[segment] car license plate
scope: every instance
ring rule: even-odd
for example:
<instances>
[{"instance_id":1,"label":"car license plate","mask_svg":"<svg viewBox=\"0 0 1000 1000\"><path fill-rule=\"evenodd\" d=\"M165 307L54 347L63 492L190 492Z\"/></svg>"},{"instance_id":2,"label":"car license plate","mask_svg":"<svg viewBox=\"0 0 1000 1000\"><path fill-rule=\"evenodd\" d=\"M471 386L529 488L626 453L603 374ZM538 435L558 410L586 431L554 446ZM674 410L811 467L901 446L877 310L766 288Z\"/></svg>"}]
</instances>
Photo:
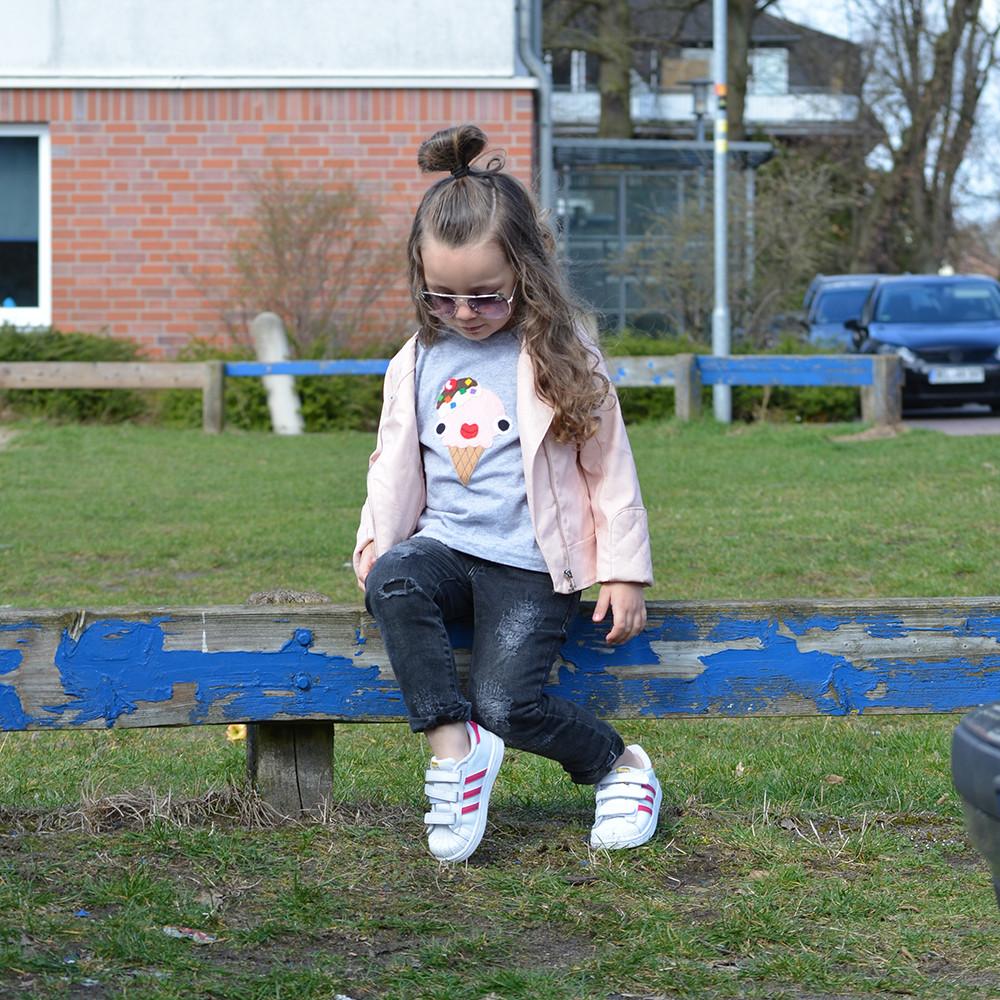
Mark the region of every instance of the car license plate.
<instances>
[{"instance_id":1,"label":"car license plate","mask_svg":"<svg viewBox=\"0 0 1000 1000\"><path fill-rule=\"evenodd\" d=\"M985 382L985 369L981 366L939 366L930 368L929 375L929 382L934 385L949 384L968 384Z\"/></svg>"}]
</instances>

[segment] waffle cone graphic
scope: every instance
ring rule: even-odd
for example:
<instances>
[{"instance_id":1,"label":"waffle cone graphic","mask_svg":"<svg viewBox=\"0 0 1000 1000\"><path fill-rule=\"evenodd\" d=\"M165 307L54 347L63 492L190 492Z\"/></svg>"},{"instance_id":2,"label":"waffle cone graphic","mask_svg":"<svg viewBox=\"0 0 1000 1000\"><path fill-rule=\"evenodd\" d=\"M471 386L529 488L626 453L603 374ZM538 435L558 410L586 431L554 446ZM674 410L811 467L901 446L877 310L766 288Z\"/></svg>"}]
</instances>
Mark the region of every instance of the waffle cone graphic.
<instances>
[{"instance_id":1,"label":"waffle cone graphic","mask_svg":"<svg viewBox=\"0 0 1000 1000\"><path fill-rule=\"evenodd\" d=\"M467 446L463 447L449 446L449 452L455 469L463 485L467 485L476 466L484 450L483 446Z\"/></svg>"}]
</instances>

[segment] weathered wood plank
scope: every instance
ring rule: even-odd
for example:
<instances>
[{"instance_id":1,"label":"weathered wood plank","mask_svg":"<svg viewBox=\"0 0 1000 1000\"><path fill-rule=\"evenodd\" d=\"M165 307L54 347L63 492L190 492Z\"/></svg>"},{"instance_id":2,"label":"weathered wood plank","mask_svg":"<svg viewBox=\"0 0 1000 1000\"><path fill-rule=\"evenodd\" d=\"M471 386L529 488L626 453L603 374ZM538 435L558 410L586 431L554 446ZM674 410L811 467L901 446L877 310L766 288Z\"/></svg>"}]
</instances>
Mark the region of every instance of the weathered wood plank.
<instances>
[{"instance_id":1,"label":"weathered wood plank","mask_svg":"<svg viewBox=\"0 0 1000 1000\"><path fill-rule=\"evenodd\" d=\"M916 599L872 602L800 601L777 603L651 603L645 633L621 647L605 646L606 626L594 627L584 605L553 669L552 688L610 718L638 717L847 714L854 712L959 712L1000 698L1000 597L965 599ZM309 607L241 607L80 611L0 611L0 728L7 730L155 726L248 721L401 719L405 711L374 622L359 609L320 605ZM472 631L460 623L451 629L460 666L466 667Z\"/></svg>"},{"instance_id":2,"label":"weathered wood plank","mask_svg":"<svg viewBox=\"0 0 1000 1000\"><path fill-rule=\"evenodd\" d=\"M321 814L331 796L333 784L334 722L267 722L248 726L248 769L251 780L264 800L284 815Z\"/></svg>"},{"instance_id":3,"label":"weathered wood plank","mask_svg":"<svg viewBox=\"0 0 1000 1000\"><path fill-rule=\"evenodd\" d=\"M862 419L873 424L890 426L901 423L902 417L902 392L904 377L901 359L898 355L879 355L872 357L873 367L873 379L871 385L863 388L861 394Z\"/></svg>"},{"instance_id":4,"label":"weathered wood plank","mask_svg":"<svg viewBox=\"0 0 1000 1000\"><path fill-rule=\"evenodd\" d=\"M181 388L202 389L206 381L205 365L201 363L137 362L10 362L0 364L0 389L47 389L52 388L107 389L154 389Z\"/></svg>"},{"instance_id":5,"label":"weathered wood plank","mask_svg":"<svg viewBox=\"0 0 1000 1000\"><path fill-rule=\"evenodd\" d=\"M202 400L203 420L203 430L207 433L220 433L224 430L225 414L225 364L217 360L204 363L204 379Z\"/></svg>"},{"instance_id":6,"label":"weathered wood plank","mask_svg":"<svg viewBox=\"0 0 1000 1000\"><path fill-rule=\"evenodd\" d=\"M608 370L612 381L616 387L650 387L655 386L672 387L675 383L675 373L678 366L677 356L627 356L606 358Z\"/></svg>"},{"instance_id":7,"label":"weathered wood plank","mask_svg":"<svg viewBox=\"0 0 1000 1000\"><path fill-rule=\"evenodd\" d=\"M873 355L768 355L760 356L744 355L725 357L698 355L697 362L704 384L807 386L869 386L873 380Z\"/></svg>"},{"instance_id":8,"label":"weathered wood plank","mask_svg":"<svg viewBox=\"0 0 1000 1000\"><path fill-rule=\"evenodd\" d=\"M700 372L693 354L681 354L675 356L674 380L675 384L675 412L678 420L687 421L697 418L701 411L702 384Z\"/></svg>"}]
</instances>

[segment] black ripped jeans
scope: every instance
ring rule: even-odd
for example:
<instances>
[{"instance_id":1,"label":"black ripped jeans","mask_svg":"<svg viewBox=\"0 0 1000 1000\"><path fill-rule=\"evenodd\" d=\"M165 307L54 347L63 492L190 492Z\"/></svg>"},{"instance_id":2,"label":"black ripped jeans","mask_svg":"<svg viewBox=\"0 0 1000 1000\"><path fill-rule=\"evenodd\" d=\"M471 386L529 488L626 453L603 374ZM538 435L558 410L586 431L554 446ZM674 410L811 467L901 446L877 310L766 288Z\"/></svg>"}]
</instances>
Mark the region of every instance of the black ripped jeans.
<instances>
[{"instance_id":1,"label":"black ripped jeans","mask_svg":"<svg viewBox=\"0 0 1000 1000\"><path fill-rule=\"evenodd\" d=\"M580 594L555 594L548 574L507 566L458 552L433 539L418 537L400 543L376 561L366 580L366 606L379 624L383 642L404 697L412 730L419 733L442 724L472 719L511 746L557 760L577 783L594 784L608 772L625 747L619 734L585 707L543 691L569 622L578 608ZM472 618L474 628L468 699L461 691L445 621Z\"/></svg>"}]
</instances>

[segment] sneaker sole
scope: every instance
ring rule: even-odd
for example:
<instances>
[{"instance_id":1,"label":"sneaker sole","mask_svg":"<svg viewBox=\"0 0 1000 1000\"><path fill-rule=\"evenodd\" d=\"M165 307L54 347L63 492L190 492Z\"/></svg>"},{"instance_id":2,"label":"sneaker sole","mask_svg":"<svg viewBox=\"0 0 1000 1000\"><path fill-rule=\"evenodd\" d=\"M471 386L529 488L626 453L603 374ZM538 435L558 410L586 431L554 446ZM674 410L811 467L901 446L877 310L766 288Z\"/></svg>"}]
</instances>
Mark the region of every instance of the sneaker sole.
<instances>
[{"instance_id":1,"label":"sneaker sole","mask_svg":"<svg viewBox=\"0 0 1000 1000\"><path fill-rule=\"evenodd\" d=\"M484 835L488 814L489 799L504 756L504 744L499 738L494 736L495 743L487 766L487 773L484 777L480 799L480 807L477 813L475 826L472 839L458 853L442 857L434 855L441 863L453 863L465 860L473 854L478 847Z\"/></svg>"},{"instance_id":2,"label":"sneaker sole","mask_svg":"<svg viewBox=\"0 0 1000 1000\"><path fill-rule=\"evenodd\" d=\"M657 786L654 798L652 817L652 821L646 831L628 840L610 843L596 842L592 838L590 842L591 848L597 850L610 850L634 848L643 845L653 837L657 829L662 799L662 788L657 781Z\"/></svg>"}]
</instances>

